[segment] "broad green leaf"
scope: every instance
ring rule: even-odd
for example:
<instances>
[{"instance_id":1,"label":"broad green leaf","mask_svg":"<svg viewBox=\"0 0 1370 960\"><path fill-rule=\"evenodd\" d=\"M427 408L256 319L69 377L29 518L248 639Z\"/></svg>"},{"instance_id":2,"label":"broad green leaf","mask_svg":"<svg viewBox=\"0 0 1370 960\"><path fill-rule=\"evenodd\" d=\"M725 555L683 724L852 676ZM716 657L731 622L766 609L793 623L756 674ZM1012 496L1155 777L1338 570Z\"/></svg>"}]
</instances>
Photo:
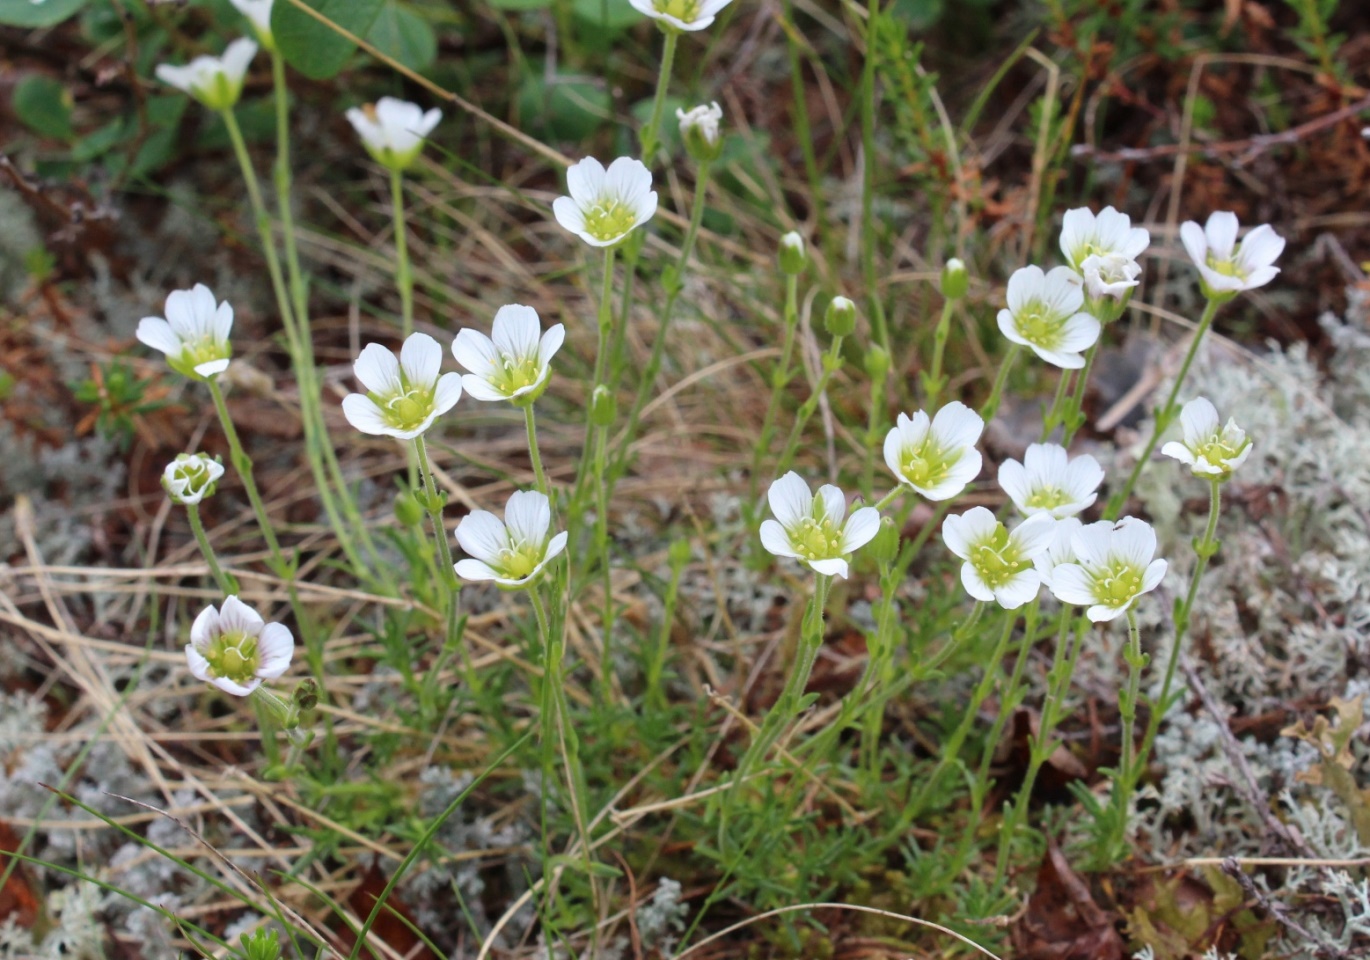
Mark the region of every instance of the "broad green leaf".
<instances>
[{"instance_id":1,"label":"broad green leaf","mask_svg":"<svg viewBox=\"0 0 1370 960\"><path fill-rule=\"evenodd\" d=\"M61 82L53 78L40 75L30 75L21 80L14 89L12 102L15 113L24 124L42 136L60 140L69 140L73 133L71 121L72 98L69 92Z\"/></svg>"},{"instance_id":2,"label":"broad green leaf","mask_svg":"<svg viewBox=\"0 0 1370 960\"><path fill-rule=\"evenodd\" d=\"M86 4L88 0L46 0L40 3L34 3L30 0L0 0L0 25L6 25L22 27L47 27L60 23L76 13Z\"/></svg>"},{"instance_id":3,"label":"broad green leaf","mask_svg":"<svg viewBox=\"0 0 1370 960\"><path fill-rule=\"evenodd\" d=\"M299 8L290 0L281 0L273 5L271 26L278 48L287 61L300 72L313 79L324 79L334 76L343 68L356 48L354 44L329 26ZM381 10L386 0L303 0L307 5L332 22L357 36L366 36Z\"/></svg>"},{"instance_id":4,"label":"broad green leaf","mask_svg":"<svg viewBox=\"0 0 1370 960\"><path fill-rule=\"evenodd\" d=\"M646 20L645 16L630 5L629 0L573 0L573 11L575 16L585 26L613 31L621 31Z\"/></svg>"},{"instance_id":5,"label":"broad green leaf","mask_svg":"<svg viewBox=\"0 0 1370 960\"><path fill-rule=\"evenodd\" d=\"M580 141L596 130L611 116L612 100L607 89L583 78L557 75L549 81L541 71L531 71L524 79L520 87L519 102L520 113L524 123L536 130L538 135L547 136L560 140Z\"/></svg>"},{"instance_id":6,"label":"broad green leaf","mask_svg":"<svg viewBox=\"0 0 1370 960\"><path fill-rule=\"evenodd\" d=\"M424 71L435 61L437 53L437 37L429 22L411 9L396 0L388 0L371 27L366 39L380 50L414 71Z\"/></svg>"}]
</instances>

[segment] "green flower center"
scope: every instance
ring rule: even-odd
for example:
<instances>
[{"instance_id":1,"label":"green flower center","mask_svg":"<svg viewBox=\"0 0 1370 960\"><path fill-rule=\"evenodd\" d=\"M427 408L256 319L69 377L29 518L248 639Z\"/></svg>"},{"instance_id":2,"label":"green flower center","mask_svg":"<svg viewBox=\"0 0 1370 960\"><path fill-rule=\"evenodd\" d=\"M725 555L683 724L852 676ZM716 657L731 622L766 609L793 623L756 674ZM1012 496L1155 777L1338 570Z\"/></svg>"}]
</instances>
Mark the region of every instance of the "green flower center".
<instances>
[{"instance_id":1,"label":"green flower center","mask_svg":"<svg viewBox=\"0 0 1370 960\"><path fill-rule=\"evenodd\" d=\"M837 558L841 556L842 531L824 516L822 519L806 518L789 531L792 546L803 559L812 560Z\"/></svg>"},{"instance_id":2,"label":"green flower center","mask_svg":"<svg viewBox=\"0 0 1370 960\"><path fill-rule=\"evenodd\" d=\"M1219 434L1198 445L1194 452L1196 458L1206 461L1215 466L1225 466L1227 462L1237 457L1245 446L1245 442L1236 445L1224 434Z\"/></svg>"},{"instance_id":3,"label":"green flower center","mask_svg":"<svg viewBox=\"0 0 1370 960\"><path fill-rule=\"evenodd\" d=\"M654 7L658 13L670 16L684 23L690 23L698 17L700 4L697 0L654 0Z\"/></svg>"},{"instance_id":4,"label":"green flower center","mask_svg":"<svg viewBox=\"0 0 1370 960\"><path fill-rule=\"evenodd\" d=\"M1011 542L1007 529L1002 524L998 524L993 534L986 540L971 547L969 561L986 585L993 589L1004 586L1023 569L1027 562Z\"/></svg>"},{"instance_id":5,"label":"green flower center","mask_svg":"<svg viewBox=\"0 0 1370 960\"><path fill-rule=\"evenodd\" d=\"M208 650L203 653L214 676L243 684L253 679L259 664L257 637L236 632L222 634L213 640Z\"/></svg>"},{"instance_id":6,"label":"green flower center","mask_svg":"<svg viewBox=\"0 0 1370 960\"><path fill-rule=\"evenodd\" d=\"M517 358L507 354L501 354L499 364L490 374L490 382L497 389L509 396L522 389L533 386L538 382L541 373L537 356Z\"/></svg>"},{"instance_id":7,"label":"green flower center","mask_svg":"<svg viewBox=\"0 0 1370 960\"><path fill-rule=\"evenodd\" d=\"M541 561L543 552L539 544L512 542L510 547L500 552L499 563L501 573L509 579L522 579L530 575Z\"/></svg>"},{"instance_id":8,"label":"green flower center","mask_svg":"<svg viewBox=\"0 0 1370 960\"><path fill-rule=\"evenodd\" d=\"M180 358L180 364L191 370L204 363L210 362L227 358L231 356L231 346L227 343L218 343L212 337L206 336L197 340L184 342Z\"/></svg>"},{"instance_id":9,"label":"green flower center","mask_svg":"<svg viewBox=\"0 0 1370 960\"><path fill-rule=\"evenodd\" d=\"M958 450L950 451L942 448L930 433L917 446L905 452L902 464L902 472L905 479L913 486L923 488L935 487L946 479L950 471L962 458L964 451Z\"/></svg>"},{"instance_id":10,"label":"green flower center","mask_svg":"<svg viewBox=\"0 0 1370 960\"><path fill-rule=\"evenodd\" d=\"M1237 263L1231 259L1220 260L1210 251L1205 259L1208 267L1220 275L1237 278L1242 278L1243 274L1239 269Z\"/></svg>"},{"instance_id":11,"label":"green flower center","mask_svg":"<svg viewBox=\"0 0 1370 960\"><path fill-rule=\"evenodd\" d=\"M1026 501L1027 506L1048 510L1052 510L1073 502L1073 498L1065 491L1056 487L1042 487L1032 491Z\"/></svg>"},{"instance_id":12,"label":"green flower center","mask_svg":"<svg viewBox=\"0 0 1370 960\"><path fill-rule=\"evenodd\" d=\"M1102 570L1093 574L1093 592L1098 602L1111 607L1124 607L1131 603L1141 590L1143 579L1143 572L1127 562L1119 560L1113 562Z\"/></svg>"},{"instance_id":13,"label":"green flower center","mask_svg":"<svg viewBox=\"0 0 1370 960\"><path fill-rule=\"evenodd\" d=\"M617 239L627 233L634 227L636 221L635 210L616 198L603 198L584 213L585 231L598 241L605 242ZM674 4L680 0L670 0Z\"/></svg>"},{"instance_id":14,"label":"green flower center","mask_svg":"<svg viewBox=\"0 0 1370 960\"><path fill-rule=\"evenodd\" d=\"M433 392L416 387L410 387L402 393L387 398L371 397L383 410L385 417L392 427L401 430L417 429L432 410L433 406Z\"/></svg>"},{"instance_id":15,"label":"green flower center","mask_svg":"<svg viewBox=\"0 0 1370 960\"><path fill-rule=\"evenodd\" d=\"M1020 334L1028 341L1045 349L1052 349L1060 341L1062 329L1066 318L1053 313L1041 301L1033 301L1024 307L1015 317L1015 323Z\"/></svg>"}]
</instances>

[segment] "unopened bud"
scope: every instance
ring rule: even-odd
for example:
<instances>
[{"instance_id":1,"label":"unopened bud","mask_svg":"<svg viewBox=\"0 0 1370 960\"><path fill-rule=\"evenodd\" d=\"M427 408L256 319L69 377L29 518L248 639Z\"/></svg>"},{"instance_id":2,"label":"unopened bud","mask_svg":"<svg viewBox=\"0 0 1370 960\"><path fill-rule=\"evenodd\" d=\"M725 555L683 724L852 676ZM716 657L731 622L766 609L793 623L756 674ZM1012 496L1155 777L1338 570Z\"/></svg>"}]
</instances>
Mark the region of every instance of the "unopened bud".
<instances>
[{"instance_id":1,"label":"unopened bud","mask_svg":"<svg viewBox=\"0 0 1370 960\"><path fill-rule=\"evenodd\" d=\"M843 296L836 296L829 304L826 310L824 321L826 329L834 337L848 337L852 335L855 329L857 312L855 304L849 299Z\"/></svg>"},{"instance_id":2,"label":"unopened bud","mask_svg":"<svg viewBox=\"0 0 1370 960\"><path fill-rule=\"evenodd\" d=\"M242 934L240 940L245 955L248 960L279 960L281 953L277 932L273 929L260 928L250 934Z\"/></svg>"},{"instance_id":3,"label":"unopened bud","mask_svg":"<svg viewBox=\"0 0 1370 960\"><path fill-rule=\"evenodd\" d=\"M888 373L890 365L890 360L888 352L878 344L872 344L866 351L864 359L864 365L867 374L873 382L883 383Z\"/></svg>"},{"instance_id":4,"label":"unopened bud","mask_svg":"<svg viewBox=\"0 0 1370 960\"><path fill-rule=\"evenodd\" d=\"M175 503L189 506L200 503L205 497L212 496L216 489L217 481L224 475L224 469L218 457L211 457L204 453L190 454L181 453L164 470L161 483L169 496Z\"/></svg>"},{"instance_id":5,"label":"unopened bud","mask_svg":"<svg viewBox=\"0 0 1370 960\"><path fill-rule=\"evenodd\" d=\"M698 163L711 162L720 156L723 144L720 123L722 119L722 111L717 103L695 106L688 111L677 109L676 114L679 121L679 128L686 150L690 157Z\"/></svg>"},{"instance_id":6,"label":"unopened bud","mask_svg":"<svg viewBox=\"0 0 1370 960\"><path fill-rule=\"evenodd\" d=\"M609 427L614 423L617 413L617 402L615 397L608 387L602 384L594 388L591 403L591 422L597 427Z\"/></svg>"},{"instance_id":7,"label":"unopened bud","mask_svg":"<svg viewBox=\"0 0 1370 960\"><path fill-rule=\"evenodd\" d=\"M415 498L414 494L407 490L403 490L396 495L394 503L394 513L396 518L403 527L415 527L422 523L424 515L424 508Z\"/></svg>"},{"instance_id":8,"label":"unopened bud","mask_svg":"<svg viewBox=\"0 0 1370 960\"><path fill-rule=\"evenodd\" d=\"M804 240L802 236L796 232L792 231L781 237L779 248L779 260L782 271L787 274L793 276L802 273L807 267L808 257Z\"/></svg>"},{"instance_id":9,"label":"unopened bud","mask_svg":"<svg viewBox=\"0 0 1370 960\"><path fill-rule=\"evenodd\" d=\"M951 258L945 265L942 271L940 281L940 288L944 297L953 300L964 298L968 292L969 280L965 264L959 258Z\"/></svg>"},{"instance_id":10,"label":"unopened bud","mask_svg":"<svg viewBox=\"0 0 1370 960\"><path fill-rule=\"evenodd\" d=\"M318 684L313 678L306 678L299 683L293 692L293 698L299 710L312 710L318 705Z\"/></svg>"},{"instance_id":11,"label":"unopened bud","mask_svg":"<svg viewBox=\"0 0 1370 960\"><path fill-rule=\"evenodd\" d=\"M871 544L871 553L875 560L882 568L887 567L894 562L898 555L900 544L900 532L891 517L883 517L880 522L880 527Z\"/></svg>"},{"instance_id":12,"label":"unopened bud","mask_svg":"<svg viewBox=\"0 0 1370 960\"><path fill-rule=\"evenodd\" d=\"M688 539L682 538L673 541L668 548L668 560L672 568L677 570L684 567L690 561L692 550Z\"/></svg>"}]
</instances>

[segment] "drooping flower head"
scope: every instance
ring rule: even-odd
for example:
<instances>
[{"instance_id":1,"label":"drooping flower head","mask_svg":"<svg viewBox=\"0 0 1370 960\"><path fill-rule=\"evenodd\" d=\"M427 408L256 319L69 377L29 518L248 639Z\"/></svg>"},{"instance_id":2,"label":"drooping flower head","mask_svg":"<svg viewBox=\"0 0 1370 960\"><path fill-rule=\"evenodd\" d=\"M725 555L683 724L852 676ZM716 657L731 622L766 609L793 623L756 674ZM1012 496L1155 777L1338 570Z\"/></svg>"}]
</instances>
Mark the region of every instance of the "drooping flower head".
<instances>
[{"instance_id":1,"label":"drooping flower head","mask_svg":"<svg viewBox=\"0 0 1370 960\"><path fill-rule=\"evenodd\" d=\"M1205 398L1199 397L1185 404L1180 415L1183 434L1183 441L1170 441L1163 446L1161 452L1188 465L1194 475L1203 479L1227 479L1248 457L1252 448L1251 441L1243 430L1231 418L1223 425L1213 404Z\"/></svg>"},{"instance_id":2,"label":"drooping flower head","mask_svg":"<svg viewBox=\"0 0 1370 960\"><path fill-rule=\"evenodd\" d=\"M628 0L635 9L656 21L663 30L669 30L693 32L705 29L713 23L718 13L729 4L732 0Z\"/></svg>"},{"instance_id":3,"label":"drooping flower head","mask_svg":"<svg viewBox=\"0 0 1370 960\"><path fill-rule=\"evenodd\" d=\"M171 368L192 379L208 380L216 377L229 367L232 350L229 338L233 321L233 309L227 301L218 304L210 288L198 283L193 289L172 291L165 301L165 317L146 317L140 320L136 333L138 340L148 346L164 353Z\"/></svg>"},{"instance_id":4,"label":"drooping flower head","mask_svg":"<svg viewBox=\"0 0 1370 960\"><path fill-rule=\"evenodd\" d=\"M845 494L835 485L822 485L816 497L799 475L791 471L772 483L768 491L768 500L775 519L765 519L760 528L760 538L765 549L777 556L798 559L819 574L848 577L847 556L870 541L879 530L880 518L874 507L861 507L844 520L846 509Z\"/></svg>"},{"instance_id":5,"label":"drooping flower head","mask_svg":"<svg viewBox=\"0 0 1370 960\"><path fill-rule=\"evenodd\" d=\"M365 148L376 162L392 170L403 171L411 165L421 151L425 139L441 120L442 112L435 108L425 111L417 104L390 97L382 97L378 102L348 109L345 115L360 137Z\"/></svg>"},{"instance_id":6,"label":"drooping flower head","mask_svg":"<svg viewBox=\"0 0 1370 960\"><path fill-rule=\"evenodd\" d=\"M294 641L290 630L280 623L267 623L254 609L232 595L224 600L221 610L209 605L197 616L191 628L190 641L185 648L188 667L193 676L235 696L247 696L264 681L279 677L288 669L293 655Z\"/></svg>"},{"instance_id":7,"label":"drooping flower head","mask_svg":"<svg viewBox=\"0 0 1370 960\"><path fill-rule=\"evenodd\" d=\"M1098 488L1104 479L1104 472L1094 457L1086 454L1071 460L1063 447L1055 444L1032 444L1027 447L1023 463L1010 459L1001 464L998 475L999 484L1026 517L1043 512L1058 519L1078 514L1095 502Z\"/></svg>"},{"instance_id":8,"label":"drooping flower head","mask_svg":"<svg viewBox=\"0 0 1370 960\"><path fill-rule=\"evenodd\" d=\"M720 126L723 114L721 109L716 102L696 106L687 111L678 107L676 114L679 124L679 130L688 154L697 162L716 160L722 151L722 138Z\"/></svg>"},{"instance_id":9,"label":"drooping flower head","mask_svg":"<svg viewBox=\"0 0 1370 960\"><path fill-rule=\"evenodd\" d=\"M231 0L234 7L247 18L258 40L265 49L274 51L274 39L271 28L271 16L273 4L273 0Z\"/></svg>"},{"instance_id":10,"label":"drooping flower head","mask_svg":"<svg viewBox=\"0 0 1370 960\"><path fill-rule=\"evenodd\" d=\"M224 475L224 468L218 459L202 453L191 454L181 453L165 467L161 482L172 501L182 505L195 505L215 492L217 481Z\"/></svg>"},{"instance_id":11,"label":"drooping flower head","mask_svg":"<svg viewBox=\"0 0 1370 960\"><path fill-rule=\"evenodd\" d=\"M450 410L460 398L462 387L461 376L456 373L440 374L443 350L435 339L425 333L413 333L404 341L398 360L391 351L378 344L368 344L354 364L354 373L368 393L347 395L342 404L347 421L361 432L371 435L386 435L402 440L410 440L423 434L438 416Z\"/></svg>"},{"instance_id":12,"label":"drooping flower head","mask_svg":"<svg viewBox=\"0 0 1370 960\"><path fill-rule=\"evenodd\" d=\"M560 225L594 247L610 247L619 244L633 229L651 219L657 208L657 195L652 189L652 174L640 160L623 156L613 161L607 170L595 158L587 157L567 169L568 196L557 198L553 204L554 215Z\"/></svg>"},{"instance_id":13,"label":"drooping flower head","mask_svg":"<svg viewBox=\"0 0 1370 960\"><path fill-rule=\"evenodd\" d=\"M1165 559L1154 559L1157 543L1155 532L1147 522L1131 517L1126 517L1116 523L1101 521L1083 526L1072 535L1070 548L1075 562L1056 564L1051 574L1051 588L1057 599L1064 603L1087 607L1086 615L1093 622L1109 621L1124 614L1142 594L1155 590L1168 568Z\"/></svg>"},{"instance_id":14,"label":"drooping flower head","mask_svg":"<svg viewBox=\"0 0 1370 960\"><path fill-rule=\"evenodd\" d=\"M565 549L568 535L564 530L548 538L551 520L550 502L546 496L537 491L517 491L511 495L506 505L503 522L489 511L473 510L460 521L456 530L456 537L461 547L473 559L463 559L454 565L455 573L470 581L494 581L501 589L520 589L533 583L548 563Z\"/></svg>"},{"instance_id":15,"label":"drooping flower head","mask_svg":"<svg viewBox=\"0 0 1370 960\"><path fill-rule=\"evenodd\" d=\"M958 401L943 406L932 419L923 411L916 411L912 418L901 413L884 440L884 460L898 481L906 483L927 499L936 501L947 500L959 494L980 472L983 458L975 447L984 428L984 422L977 413Z\"/></svg>"},{"instance_id":16,"label":"drooping flower head","mask_svg":"<svg viewBox=\"0 0 1370 960\"><path fill-rule=\"evenodd\" d=\"M1149 233L1145 229L1131 226L1130 217L1109 205L1096 215L1086 207L1069 210L1064 215L1060 243L1061 250L1068 263L1078 272L1083 273L1086 260L1092 256L1104 258L1116 257L1126 262L1135 262L1151 243Z\"/></svg>"},{"instance_id":17,"label":"drooping flower head","mask_svg":"<svg viewBox=\"0 0 1370 960\"><path fill-rule=\"evenodd\" d=\"M458 363L470 372L461 377L467 395L485 401L509 400L521 407L533 403L547 387L550 375L550 361L564 342L564 325L557 323L542 333L538 315L533 308L520 305L505 305L495 314L491 338L472 329L461 329L453 342L451 350Z\"/></svg>"},{"instance_id":18,"label":"drooping flower head","mask_svg":"<svg viewBox=\"0 0 1370 960\"><path fill-rule=\"evenodd\" d=\"M943 540L951 552L962 559L961 578L964 587L973 598L985 602L996 602L1005 609L1017 609L1037 596L1041 580L1033 561L1049 547L1056 521L1047 514L1040 514L1027 518L1011 532L985 507L973 507L961 515L949 515L942 525Z\"/></svg>"},{"instance_id":19,"label":"drooping flower head","mask_svg":"<svg viewBox=\"0 0 1370 960\"><path fill-rule=\"evenodd\" d=\"M1077 517L1068 517L1057 522L1047 549L1035 557L1033 562L1042 583L1049 589L1053 589L1055 568L1062 564L1078 564L1073 548L1073 537L1083 526L1083 522Z\"/></svg>"},{"instance_id":20,"label":"drooping flower head","mask_svg":"<svg viewBox=\"0 0 1370 960\"><path fill-rule=\"evenodd\" d=\"M1270 282L1280 270L1272 264L1284 250L1285 242L1268 224L1259 225L1248 233L1241 243L1237 245L1238 219L1232 212L1217 211L1212 213L1202 229L1196 222L1188 221L1181 225L1180 235L1187 252L1199 271L1204 295L1211 299L1229 299L1238 293L1260 287Z\"/></svg>"},{"instance_id":21,"label":"drooping flower head","mask_svg":"<svg viewBox=\"0 0 1370 960\"><path fill-rule=\"evenodd\" d=\"M208 108L218 111L228 110L234 106L240 97L247 69L258 50L258 44L249 38L240 38L229 43L220 57L206 55L198 56L185 66L157 65L156 76L162 81L187 93Z\"/></svg>"},{"instance_id":22,"label":"drooping flower head","mask_svg":"<svg viewBox=\"0 0 1370 960\"><path fill-rule=\"evenodd\" d=\"M997 319L1000 330L1011 342L1028 347L1043 360L1064 369L1077 369L1085 366L1081 352L1094 344L1100 335L1101 324L1095 317L1080 311L1085 301L1080 279L1069 267L1056 267L1046 274L1038 266L1028 266L1012 273L1007 288L1007 308L999 311Z\"/></svg>"}]
</instances>

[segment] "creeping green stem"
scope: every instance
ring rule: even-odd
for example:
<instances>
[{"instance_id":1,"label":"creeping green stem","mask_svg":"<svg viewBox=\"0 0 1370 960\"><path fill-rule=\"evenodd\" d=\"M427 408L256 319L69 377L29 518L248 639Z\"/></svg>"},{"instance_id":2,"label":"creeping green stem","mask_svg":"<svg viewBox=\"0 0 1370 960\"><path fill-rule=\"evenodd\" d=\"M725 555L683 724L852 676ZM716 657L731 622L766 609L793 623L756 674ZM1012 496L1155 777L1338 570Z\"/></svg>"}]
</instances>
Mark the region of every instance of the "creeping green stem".
<instances>
[{"instance_id":1,"label":"creeping green stem","mask_svg":"<svg viewBox=\"0 0 1370 960\"><path fill-rule=\"evenodd\" d=\"M413 280L407 242L407 228L403 202L402 172L398 169L391 169L391 193L393 224L396 258L396 280L401 300L402 314L402 334L406 339L413 331Z\"/></svg>"},{"instance_id":2,"label":"creeping green stem","mask_svg":"<svg viewBox=\"0 0 1370 960\"><path fill-rule=\"evenodd\" d=\"M643 162L650 166L654 159L659 142L660 131L666 96L670 83L673 62L679 35L675 29L664 28L665 36L660 67L652 109L649 120L641 135L642 157Z\"/></svg>"},{"instance_id":3,"label":"creeping green stem","mask_svg":"<svg viewBox=\"0 0 1370 960\"><path fill-rule=\"evenodd\" d=\"M223 571L205 531L199 512L198 504L186 503L188 521L200 550L220 591L226 596L237 594L238 588L234 579Z\"/></svg>"}]
</instances>

